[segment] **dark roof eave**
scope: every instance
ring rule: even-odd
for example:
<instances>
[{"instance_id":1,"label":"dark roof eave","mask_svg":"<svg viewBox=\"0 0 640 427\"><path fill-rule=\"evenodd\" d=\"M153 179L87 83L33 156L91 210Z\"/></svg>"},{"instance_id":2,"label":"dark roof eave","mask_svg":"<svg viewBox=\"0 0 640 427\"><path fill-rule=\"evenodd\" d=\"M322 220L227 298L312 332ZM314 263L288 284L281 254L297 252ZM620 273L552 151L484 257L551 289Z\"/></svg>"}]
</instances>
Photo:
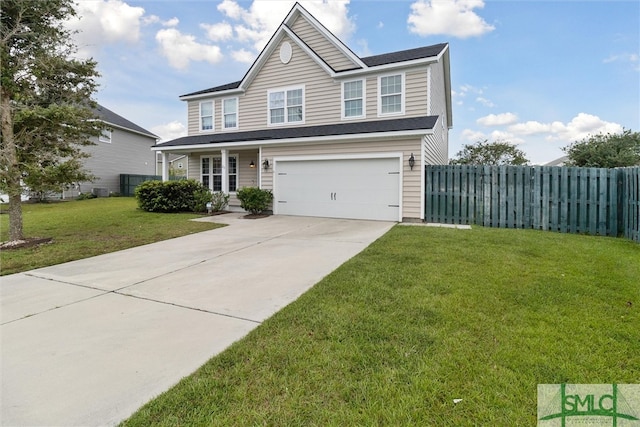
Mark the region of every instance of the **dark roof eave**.
<instances>
[{"instance_id":1,"label":"dark roof eave","mask_svg":"<svg viewBox=\"0 0 640 427\"><path fill-rule=\"evenodd\" d=\"M183 146L229 144L253 141L257 142L262 141L326 137L346 135L376 134L381 135L385 133L432 130L439 116L422 116L418 117L359 122L342 123L330 125L273 128L262 130L187 136L155 145L154 147L159 151L164 147L178 148Z\"/></svg>"},{"instance_id":2,"label":"dark roof eave","mask_svg":"<svg viewBox=\"0 0 640 427\"><path fill-rule=\"evenodd\" d=\"M447 47L448 43L441 43L439 44L394 52L377 55L361 58L361 61L369 67L374 67L391 64L412 61L420 59L436 57ZM215 93L239 88L242 80L230 83L190 93L180 96L180 98L184 98L211 93ZM346 70L339 70L342 72L360 70L360 67Z\"/></svg>"}]
</instances>

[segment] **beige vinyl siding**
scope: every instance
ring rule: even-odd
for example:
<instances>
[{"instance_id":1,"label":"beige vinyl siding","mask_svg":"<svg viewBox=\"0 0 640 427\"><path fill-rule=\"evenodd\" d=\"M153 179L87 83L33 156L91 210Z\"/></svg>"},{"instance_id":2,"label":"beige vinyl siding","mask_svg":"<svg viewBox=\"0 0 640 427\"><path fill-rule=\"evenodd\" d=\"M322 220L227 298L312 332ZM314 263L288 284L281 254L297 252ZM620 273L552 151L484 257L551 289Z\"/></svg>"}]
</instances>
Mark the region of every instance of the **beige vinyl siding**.
<instances>
[{"instance_id":1,"label":"beige vinyl siding","mask_svg":"<svg viewBox=\"0 0 640 427\"><path fill-rule=\"evenodd\" d=\"M292 27L293 32L301 39L328 64L336 71L340 71L352 69L358 67L318 31L301 15L296 20Z\"/></svg>"},{"instance_id":2,"label":"beige vinyl siding","mask_svg":"<svg viewBox=\"0 0 640 427\"><path fill-rule=\"evenodd\" d=\"M285 88L304 85L305 91L304 101L305 119L301 124L282 126L304 126L330 124L341 122L342 94L341 90L342 80L334 81L325 71L291 40L286 37L282 40L291 42L293 55L289 64L282 64L279 58L279 46L274 50L274 54L267 60L261 71L251 83L244 94L238 97L239 131L248 131L268 128L268 111L267 92L272 89ZM427 67L423 66L405 70L405 114L401 116L390 116L390 118L421 116L428 115L426 96L427 90ZM366 118L360 120L379 120L378 111L378 74L373 74L362 78L366 80ZM188 135L199 135L199 102L215 99L207 98L188 101ZM221 100L229 95L221 95L216 100L214 107L216 126L215 133L220 133ZM437 105L444 105L443 91L442 96L438 95L438 99L443 98ZM432 82L432 88L439 84Z\"/></svg>"},{"instance_id":3,"label":"beige vinyl siding","mask_svg":"<svg viewBox=\"0 0 640 427\"><path fill-rule=\"evenodd\" d=\"M448 145L446 139L447 131L442 129L441 119L439 119L434 129L434 134L426 135L423 141L423 151L426 165L446 165L448 162Z\"/></svg>"},{"instance_id":4,"label":"beige vinyl siding","mask_svg":"<svg viewBox=\"0 0 640 427\"><path fill-rule=\"evenodd\" d=\"M428 97L427 101L429 104L429 114L440 116L444 122L445 127L449 127L446 121L446 100L443 64L441 62L429 65L431 70L430 75L431 80L430 85L431 92Z\"/></svg>"},{"instance_id":5,"label":"beige vinyl siding","mask_svg":"<svg viewBox=\"0 0 640 427\"><path fill-rule=\"evenodd\" d=\"M426 164L438 164L443 165L448 163L448 131L446 99L445 89L443 64L441 62L430 65L430 73L428 74L431 80L430 85L431 92L428 97L428 103L429 107L428 114L433 115L438 115L438 120L433 129L433 134L425 137L424 151Z\"/></svg>"},{"instance_id":6,"label":"beige vinyl siding","mask_svg":"<svg viewBox=\"0 0 640 427\"><path fill-rule=\"evenodd\" d=\"M268 90L304 85L305 89L304 101L305 119L303 124L285 126L300 126L332 123L340 121L340 84L332 80L325 71L289 38L285 37L282 42L287 41L292 44L292 60L287 64L282 64L279 58L279 46L274 50L274 54L267 60L260 72L252 82L244 95L239 98L239 109L242 120L240 124L242 131L262 129L267 128L268 118L268 109L267 94Z\"/></svg>"},{"instance_id":7,"label":"beige vinyl siding","mask_svg":"<svg viewBox=\"0 0 640 427\"><path fill-rule=\"evenodd\" d=\"M427 91L427 71L426 67L421 67L410 70L405 73L405 116L422 116L427 115L427 103L425 102Z\"/></svg>"},{"instance_id":8,"label":"beige vinyl siding","mask_svg":"<svg viewBox=\"0 0 640 427\"><path fill-rule=\"evenodd\" d=\"M402 218L421 218L421 177L420 166L415 166L411 171L407 161L413 152L416 161L416 165L420 165L421 145L421 139L405 139L403 140L392 140L366 141L342 143L327 143L292 146L283 145L277 146L263 147L261 161L266 157L272 164L274 157L301 156L313 156L349 154L366 154L392 152L403 152L403 163ZM270 168L267 172L263 172L262 179L262 188L273 189L273 177L274 169Z\"/></svg>"}]
</instances>

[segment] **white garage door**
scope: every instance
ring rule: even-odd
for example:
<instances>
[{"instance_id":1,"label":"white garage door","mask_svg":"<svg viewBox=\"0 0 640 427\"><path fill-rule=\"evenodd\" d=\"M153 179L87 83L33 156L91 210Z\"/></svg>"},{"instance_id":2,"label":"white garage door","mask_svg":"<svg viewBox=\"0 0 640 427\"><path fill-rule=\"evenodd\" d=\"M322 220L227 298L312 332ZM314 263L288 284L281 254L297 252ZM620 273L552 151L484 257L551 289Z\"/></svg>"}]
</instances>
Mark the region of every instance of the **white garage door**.
<instances>
[{"instance_id":1,"label":"white garage door","mask_svg":"<svg viewBox=\"0 0 640 427\"><path fill-rule=\"evenodd\" d=\"M313 160L277 161L276 165L274 210L276 214L341 218L399 221L400 211L400 162L398 158L368 158L366 159Z\"/></svg>"}]
</instances>

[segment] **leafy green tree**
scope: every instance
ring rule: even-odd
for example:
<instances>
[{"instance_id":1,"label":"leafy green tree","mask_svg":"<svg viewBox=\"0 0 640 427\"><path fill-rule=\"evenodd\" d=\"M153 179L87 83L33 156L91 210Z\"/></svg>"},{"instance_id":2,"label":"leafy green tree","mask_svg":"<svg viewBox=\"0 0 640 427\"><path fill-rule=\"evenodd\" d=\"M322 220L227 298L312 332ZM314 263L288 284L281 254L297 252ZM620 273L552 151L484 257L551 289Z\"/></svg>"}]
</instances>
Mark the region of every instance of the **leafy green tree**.
<instances>
[{"instance_id":1,"label":"leafy green tree","mask_svg":"<svg viewBox=\"0 0 640 427\"><path fill-rule=\"evenodd\" d=\"M509 142L500 140L492 142L485 141L479 141L474 144L466 144L461 151L456 154L456 157L450 160L450 164L455 165L525 165L530 161L525 157L525 153Z\"/></svg>"},{"instance_id":2,"label":"leafy green tree","mask_svg":"<svg viewBox=\"0 0 640 427\"><path fill-rule=\"evenodd\" d=\"M46 182L50 184L58 179L60 185L90 178L81 168L82 147L91 144L90 137L99 135L103 125L96 118L92 109L95 105L91 98L97 87L96 61L73 58L77 49L64 25L65 21L76 14L73 0L1 0L0 57L1 65L0 114L1 141L0 152L0 190L9 194L9 238L13 241L23 239L22 211L20 197L25 183Z\"/></svg>"},{"instance_id":3,"label":"leafy green tree","mask_svg":"<svg viewBox=\"0 0 640 427\"><path fill-rule=\"evenodd\" d=\"M562 149L568 156L567 166L593 167L604 168L626 167L631 166L640 165L640 133L629 130L623 130L623 132L616 134L600 134L589 136L579 141L573 143Z\"/></svg>"}]
</instances>

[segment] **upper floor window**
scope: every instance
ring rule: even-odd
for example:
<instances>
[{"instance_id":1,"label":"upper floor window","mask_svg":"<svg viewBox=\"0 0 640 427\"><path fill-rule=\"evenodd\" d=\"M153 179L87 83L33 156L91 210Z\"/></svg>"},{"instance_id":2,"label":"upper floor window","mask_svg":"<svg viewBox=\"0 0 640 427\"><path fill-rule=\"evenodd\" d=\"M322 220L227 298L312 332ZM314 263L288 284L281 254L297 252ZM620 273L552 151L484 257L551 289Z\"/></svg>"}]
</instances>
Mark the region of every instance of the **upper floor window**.
<instances>
[{"instance_id":1,"label":"upper floor window","mask_svg":"<svg viewBox=\"0 0 640 427\"><path fill-rule=\"evenodd\" d=\"M356 80L358 81L344 82L343 85L343 110L342 112L343 118L363 117L365 108L364 103L365 98L364 93L364 84L363 80Z\"/></svg>"},{"instance_id":2,"label":"upper floor window","mask_svg":"<svg viewBox=\"0 0 640 427\"><path fill-rule=\"evenodd\" d=\"M208 101L206 102L200 102L200 131L207 131L214 130L214 122L213 101Z\"/></svg>"},{"instance_id":3,"label":"upper floor window","mask_svg":"<svg viewBox=\"0 0 640 427\"><path fill-rule=\"evenodd\" d=\"M300 122L304 122L304 87L291 88L278 90L273 90L268 92L268 125Z\"/></svg>"},{"instance_id":4,"label":"upper floor window","mask_svg":"<svg viewBox=\"0 0 640 427\"><path fill-rule=\"evenodd\" d=\"M222 104L223 112L222 110L223 122L223 129L238 129L238 98L230 98L222 100Z\"/></svg>"},{"instance_id":5,"label":"upper floor window","mask_svg":"<svg viewBox=\"0 0 640 427\"><path fill-rule=\"evenodd\" d=\"M404 113L404 74L397 74L395 75L383 76L379 77L379 82L378 111L380 115L391 114L400 114Z\"/></svg>"},{"instance_id":6,"label":"upper floor window","mask_svg":"<svg viewBox=\"0 0 640 427\"><path fill-rule=\"evenodd\" d=\"M112 141L112 131L109 129L103 129L99 137L99 142L107 143L111 143Z\"/></svg>"}]
</instances>

